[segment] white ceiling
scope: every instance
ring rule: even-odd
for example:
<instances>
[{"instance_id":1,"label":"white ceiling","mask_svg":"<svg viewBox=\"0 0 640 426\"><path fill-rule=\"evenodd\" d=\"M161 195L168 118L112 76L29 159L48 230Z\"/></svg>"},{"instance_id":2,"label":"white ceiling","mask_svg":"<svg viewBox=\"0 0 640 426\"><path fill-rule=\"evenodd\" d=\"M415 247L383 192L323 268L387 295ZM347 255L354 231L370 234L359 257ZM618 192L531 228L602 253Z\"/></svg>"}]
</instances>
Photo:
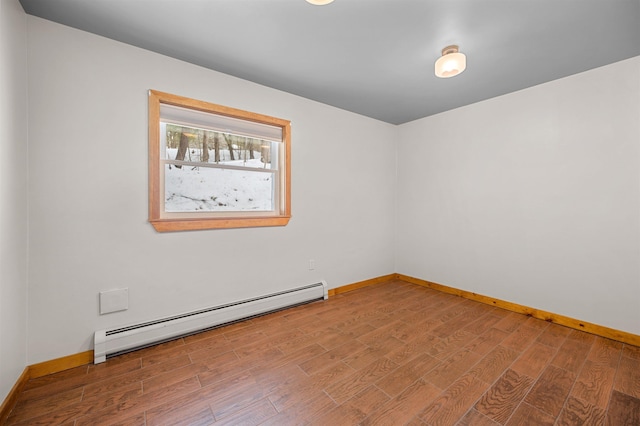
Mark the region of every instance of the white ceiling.
<instances>
[{"instance_id":1,"label":"white ceiling","mask_svg":"<svg viewBox=\"0 0 640 426\"><path fill-rule=\"evenodd\" d=\"M215 70L394 124L399 124L640 55L640 0L337 0L326 6L313 6L302 0L20 0L27 13L117 40ZM433 65L442 48L456 43L467 56L467 71L453 79L439 79L434 76Z\"/></svg>"}]
</instances>

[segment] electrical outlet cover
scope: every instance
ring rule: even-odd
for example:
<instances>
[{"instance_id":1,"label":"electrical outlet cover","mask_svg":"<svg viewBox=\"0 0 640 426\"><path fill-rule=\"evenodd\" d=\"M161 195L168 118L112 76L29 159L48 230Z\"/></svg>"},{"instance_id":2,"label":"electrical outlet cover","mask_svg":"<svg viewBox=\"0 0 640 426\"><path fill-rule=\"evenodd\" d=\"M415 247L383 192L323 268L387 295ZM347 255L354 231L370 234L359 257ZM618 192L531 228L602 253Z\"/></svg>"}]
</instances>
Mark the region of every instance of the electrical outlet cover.
<instances>
[{"instance_id":1,"label":"electrical outlet cover","mask_svg":"<svg viewBox=\"0 0 640 426\"><path fill-rule=\"evenodd\" d=\"M128 309L128 287L123 289L117 289L105 291L100 292L100 313L101 315L114 312L123 311Z\"/></svg>"}]
</instances>

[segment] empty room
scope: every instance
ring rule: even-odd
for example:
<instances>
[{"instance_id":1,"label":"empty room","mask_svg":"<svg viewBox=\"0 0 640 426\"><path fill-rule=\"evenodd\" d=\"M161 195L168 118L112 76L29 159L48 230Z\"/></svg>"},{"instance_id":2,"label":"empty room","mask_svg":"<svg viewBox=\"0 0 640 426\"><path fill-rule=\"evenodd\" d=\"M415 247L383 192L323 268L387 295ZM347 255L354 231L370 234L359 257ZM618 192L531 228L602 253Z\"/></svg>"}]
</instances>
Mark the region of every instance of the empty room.
<instances>
[{"instance_id":1,"label":"empty room","mask_svg":"<svg viewBox=\"0 0 640 426\"><path fill-rule=\"evenodd\" d=\"M0 0L0 321L0 425L640 425L640 0Z\"/></svg>"}]
</instances>

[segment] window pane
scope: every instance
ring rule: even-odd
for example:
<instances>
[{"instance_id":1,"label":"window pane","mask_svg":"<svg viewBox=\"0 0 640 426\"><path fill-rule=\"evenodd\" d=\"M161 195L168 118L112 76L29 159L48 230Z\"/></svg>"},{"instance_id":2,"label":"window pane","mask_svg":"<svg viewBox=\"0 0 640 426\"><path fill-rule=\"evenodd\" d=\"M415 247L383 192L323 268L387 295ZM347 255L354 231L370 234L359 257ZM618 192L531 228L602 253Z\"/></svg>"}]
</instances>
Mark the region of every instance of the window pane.
<instances>
[{"instance_id":1,"label":"window pane","mask_svg":"<svg viewBox=\"0 0 640 426\"><path fill-rule=\"evenodd\" d=\"M179 168L172 164L165 164L165 211L173 213L184 212L229 211L245 212L268 211L273 211L274 175L257 171L186 166Z\"/></svg>"},{"instance_id":2,"label":"window pane","mask_svg":"<svg viewBox=\"0 0 640 426\"><path fill-rule=\"evenodd\" d=\"M195 128L162 123L161 129L164 129L165 144L164 159L191 162L213 163L240 167L263 168L268 169L272 168L271 160L273 151L277 148L278 143L231 134Z\"/></svg>"}]
</instances>

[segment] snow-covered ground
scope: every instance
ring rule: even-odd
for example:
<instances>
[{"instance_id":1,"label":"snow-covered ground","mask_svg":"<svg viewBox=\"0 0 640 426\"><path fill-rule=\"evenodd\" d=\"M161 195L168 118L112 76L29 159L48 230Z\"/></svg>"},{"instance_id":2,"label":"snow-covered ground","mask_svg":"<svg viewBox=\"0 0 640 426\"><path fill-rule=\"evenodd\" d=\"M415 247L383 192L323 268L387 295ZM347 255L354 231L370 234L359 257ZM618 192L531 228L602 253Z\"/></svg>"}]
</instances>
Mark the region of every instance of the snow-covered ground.
<instances>
[{"instance_id":1,"label":"snow-covered ground","mask_svg":"<svg viewBox=\"0 0 640 426\"><path fill-rule=\"evenodd\" d=\"M263 172L187 166L178 168L173 165L165 165L165 212L226 211L268 211L273 210L272 201L273 173ZM229 161L224 156L218 164L265 169L265 164L260 161L260 152L255 152L256 159ZM191 158L187 155L184 161L199 161L199 150L191 150ZM167 149L167 158L175 159L176 149ZM211 149L209 162L213 162L214 153ZM221 150L220 154L228 157L228 153Z\"/></svg>"}]
</instances>

